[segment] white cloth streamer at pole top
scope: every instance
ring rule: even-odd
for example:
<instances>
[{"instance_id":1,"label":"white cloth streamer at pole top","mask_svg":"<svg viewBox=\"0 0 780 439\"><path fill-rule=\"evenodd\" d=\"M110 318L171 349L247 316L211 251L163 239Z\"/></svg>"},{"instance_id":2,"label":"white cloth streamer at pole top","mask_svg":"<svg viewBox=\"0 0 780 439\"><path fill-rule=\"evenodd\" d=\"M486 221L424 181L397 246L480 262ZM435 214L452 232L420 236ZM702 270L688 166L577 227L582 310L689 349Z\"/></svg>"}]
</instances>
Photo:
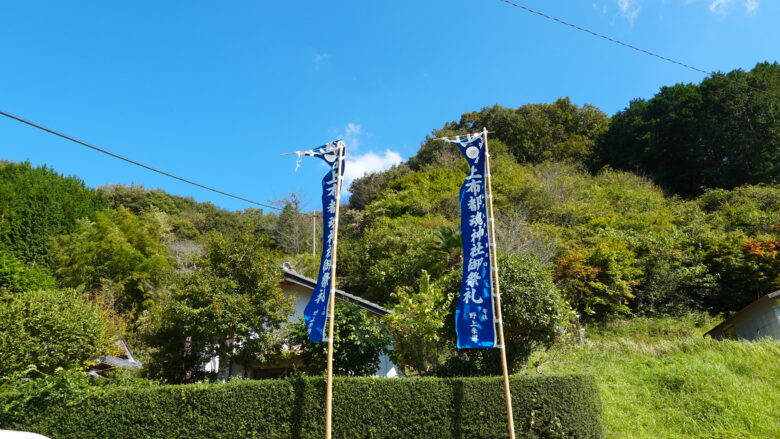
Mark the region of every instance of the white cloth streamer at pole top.
<instances>
[{"instance_id":1,"label":"white cloth streamer at pole top","mask_svg":"<svg viewBox=\"0 0 780 439\"><path fill-rule=\"evenodd\" d=\"M324 155L333 152L338 151L338 149L344 146L343 141L339 140L328 143L321 148L317 148L310 150L301 151L297 151L287 154L296 154L296 166L295 171L296 173L301 166L301 161L303 156L311 156ZM331 162L335 160L335 155L333 156L334 160L327 160ZM327 155L325 159L328 159Z\"/></svg>"}]
</instances>

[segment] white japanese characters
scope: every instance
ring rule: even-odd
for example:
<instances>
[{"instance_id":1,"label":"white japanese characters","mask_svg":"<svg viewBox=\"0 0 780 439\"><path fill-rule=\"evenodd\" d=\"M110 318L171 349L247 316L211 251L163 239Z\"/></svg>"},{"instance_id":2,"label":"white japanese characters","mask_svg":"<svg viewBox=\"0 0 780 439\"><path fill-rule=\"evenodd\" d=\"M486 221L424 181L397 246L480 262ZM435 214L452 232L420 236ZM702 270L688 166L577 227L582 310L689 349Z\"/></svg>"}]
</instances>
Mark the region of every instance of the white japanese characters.
<instances>
[{"instance_id":1,"label":"white japanese characters","mask_svg":"<svg viewBox=\"0 0 780 439\"><path fill-rule=\"evenodd\" d=\"M484 143L482 136L473 136L448 141L458 144L469 164L469 172L461 188L461 229L463 236L464 258L463 277L456 321L459 347L480 348L493 347L495 343L495 332L492 324L493 316L491 268L489 249L488 217L487 217Z\"/></svg>"},{"instance_id":2,"label":"white japanese characters","mask_svg":"<svg viewBox=\"0 0 780 439\"><path fill-rule=\"evenodd\" d=\"M318 150L311 151L308 155L318 156L322 158L328 163L330 170L322 180L323 224L323 250L317 284L310 300L304 312L307 327L311 342L322 341L327 320L327 311L332 281L334 244L337 222L336 217L338 206L337 198L339 194L340 173L343 173L343 160L336 160L339 156L338 151L344 145L339 142L334 142Z\"/></svg>"}]
</instances>

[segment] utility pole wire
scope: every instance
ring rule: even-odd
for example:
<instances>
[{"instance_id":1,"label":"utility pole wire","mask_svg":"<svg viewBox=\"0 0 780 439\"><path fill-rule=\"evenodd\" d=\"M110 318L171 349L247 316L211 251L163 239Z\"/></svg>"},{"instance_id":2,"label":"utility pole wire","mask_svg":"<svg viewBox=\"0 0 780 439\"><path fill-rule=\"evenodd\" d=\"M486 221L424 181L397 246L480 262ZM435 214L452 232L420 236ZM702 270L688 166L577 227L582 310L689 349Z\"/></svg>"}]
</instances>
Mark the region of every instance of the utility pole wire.
<instances>
[{"instance_id":1,"label":"utility pole wire","mask_svg":"<svg viewBox=\"0 0 780 439\"><path fill-rule=\"evenodd\" d=\"M167 172L139 162L82 141L17 116L0 110L0 115L7 117L57 136L113 157L146 169L166 176L216 193L252 204L276 210L282 210L281 208L274 206L258 202L245 198L225 192Z\"/></svg>"},{"instance_id":2,"label":"utility pole wire","mask_svg":"<svg viewBox=\"0 0 780 439\"><path fill-rule=\"evenodd\" d=\"M719 76L728 81L737 83L726 76L713 71L708 71L656 53L633 45L577 25L514 2L509 0L497 0L514 7L518 8L530 13L538 15L547 19L591 35L628 48L636 51L680 66L706 75L710 77ZM766 94L780 99L780 95L746 84L742 84L749 88Z\"/></svg>"},{"instance_id":3,"label":"utility pole wire","mask_svg":"<svg viewBox=\"0 0 780 439\"><path fill-rule=\"evenodd\" d=\"M714 75L715 73L698 68L670 58L661 55L632 45L593 31L589 29L581 27L577 25L549 15L522 5L518 4L508 0L499 0L499 1L534 14L539 15L545 18L573 28L578 30L634 50L681 66L710 76Z\"/></svg>"}]
</instances>

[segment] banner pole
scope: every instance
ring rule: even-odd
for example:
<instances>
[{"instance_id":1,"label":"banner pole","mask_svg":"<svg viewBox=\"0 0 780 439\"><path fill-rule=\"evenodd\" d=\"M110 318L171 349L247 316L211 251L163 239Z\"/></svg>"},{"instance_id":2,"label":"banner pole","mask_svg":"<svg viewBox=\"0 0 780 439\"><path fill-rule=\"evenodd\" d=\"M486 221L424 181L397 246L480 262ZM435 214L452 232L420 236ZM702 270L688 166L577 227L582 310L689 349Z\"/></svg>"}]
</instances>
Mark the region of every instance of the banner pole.
<instances>
[{"instance_id":1,"label":"banner pole","mask_svg":"<svg viewBox=\"0 0 780 439\"><path fill-rule=\"evenodd\" d=\"M325 439L332 439L332 407L333 363L334 337L335 301L336 279L337 248L339 215L340 196L343 178L342 173L342 169L345 145L339 141L338 166L338 173L337 188L335 200L334 230L331 269L331 281L330 285L328 318L327 359L326 400Z\"/></svg>"},{"instance_id":2,"label":"banner pole","mask_svg":"<svg viewBox=\"0 0 780 439\"><path fill-rule=\"evenodd\" d=\"M486 182L488 205L490 244L490 256L492 261L493 293L495 317L503 376L504 391L507 414L507 426L509 439L515 439L512 404L509 381L509 376L506 355L506 345L504 337L498 268L498 263L496 247L495 220L493 205L492 185L490 163L490 156L488 148L487 129L483 128L482 134L484 141L485 152Z\"/></svg>"}]
</instances>

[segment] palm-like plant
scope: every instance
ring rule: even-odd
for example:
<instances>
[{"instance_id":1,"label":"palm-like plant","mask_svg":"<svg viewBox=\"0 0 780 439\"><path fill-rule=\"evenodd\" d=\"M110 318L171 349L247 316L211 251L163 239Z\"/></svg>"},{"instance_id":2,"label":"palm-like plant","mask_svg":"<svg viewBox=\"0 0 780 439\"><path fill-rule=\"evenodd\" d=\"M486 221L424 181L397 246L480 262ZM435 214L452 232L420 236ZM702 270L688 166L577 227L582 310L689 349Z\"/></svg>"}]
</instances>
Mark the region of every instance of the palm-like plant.
<instances>
[{"instance_id":1,"label":"palm-like plant","mask_svg":"<svg viewBox=\"0 0 780 439\"><path fill-rule=\"evenodd\" d=\"M462 250L461 233L456 227L440 227L437 231L434 241L430 248L431 252L438 256L437 261L431 268L430 272L436 277L446 272L457 269L462 263Z\"/></svg>"}]
</instances>

